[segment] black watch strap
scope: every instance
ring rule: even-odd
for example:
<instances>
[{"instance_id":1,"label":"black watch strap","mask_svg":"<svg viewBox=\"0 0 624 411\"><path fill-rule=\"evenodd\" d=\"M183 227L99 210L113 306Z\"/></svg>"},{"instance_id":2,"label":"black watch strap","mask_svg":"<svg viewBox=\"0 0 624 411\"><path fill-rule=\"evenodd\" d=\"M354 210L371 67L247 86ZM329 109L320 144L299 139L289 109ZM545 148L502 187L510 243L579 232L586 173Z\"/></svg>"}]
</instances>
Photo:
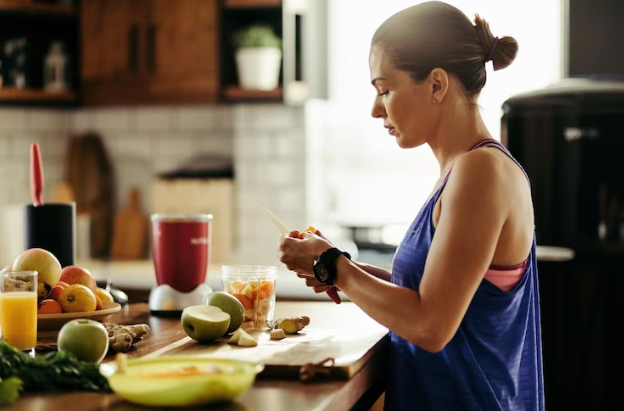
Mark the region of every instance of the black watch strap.
<instances>
[{"instance_id":1,"label":"black watch strap","mask_svg":"<svg viewBox=\"0 0 624 411\"><path fill-rule=\"evenodd\" d=\"M327 250L320 255L315 262L314 267L314 274L316 279L320 282L328 285L333 286L337 274L336 261L342 255L351 260L350 254L335 247L334 247Z\"/></svg>"}]
</instances>

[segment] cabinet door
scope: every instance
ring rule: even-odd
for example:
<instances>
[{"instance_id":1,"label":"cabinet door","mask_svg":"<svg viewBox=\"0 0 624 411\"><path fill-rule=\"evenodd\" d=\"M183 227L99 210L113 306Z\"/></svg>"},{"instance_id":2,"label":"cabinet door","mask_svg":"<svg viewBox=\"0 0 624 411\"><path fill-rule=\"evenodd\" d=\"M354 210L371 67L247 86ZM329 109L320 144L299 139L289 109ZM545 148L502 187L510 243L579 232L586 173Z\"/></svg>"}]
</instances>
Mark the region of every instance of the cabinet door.
<instances>
[{"instance_id":1,"label":"cabinet door","mask_svg":"<svg viewBox=\"0 0 624 411\"><path fill-rule=\"evenodd\" d=\"M141 33L141 14L146 15L140 11L142 0L83 0L81 4L82 77L83 81L98 81L135 75L140 71L140 53L139 48Z\"/></svg>"},{"instance_id":2,"label":"cabinet door","mask_svg":"<svg viewBox=\"0 0 624 411\"><path fill-rule=\"evenodd\" d=\"M170 99L176 101L207 101L216 100L218 85L218 7L217 0L149 0L150 8L150 15L147 29L146 64L150 80L149 93L156 98Z\"/></svg>"}]
</instances>

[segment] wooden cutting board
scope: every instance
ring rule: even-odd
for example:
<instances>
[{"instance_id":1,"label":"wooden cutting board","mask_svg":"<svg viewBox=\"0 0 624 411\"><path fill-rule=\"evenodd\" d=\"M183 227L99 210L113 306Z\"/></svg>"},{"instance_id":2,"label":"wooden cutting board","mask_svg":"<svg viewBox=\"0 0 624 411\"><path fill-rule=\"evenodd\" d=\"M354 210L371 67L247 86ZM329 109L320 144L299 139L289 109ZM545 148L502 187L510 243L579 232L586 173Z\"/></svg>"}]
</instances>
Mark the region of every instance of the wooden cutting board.
<instances>
[{"instance_id":1,"label":"wooden cutting board","mask_svg":"<svg viewBox=\"0 0 624 411\"><path fill-rule=\"evenodd\" d=\"M126 206L116 215L113 231L113 238L111 250L111 259L116 260L138 260L144 258L148 232L148 224L146 215L142 212L140 194L138 188L133 188L128 195Z\"/></svg>"},{"instance_id":2,"label":"wooden cutting board","mask_svg":"<svg viewBox=\"0 0 624 411\"><path fill-rule=\"evenodd\" d=\"M188 355L245 360L262 363L266 367L259 377L289 379L300 379L307 372L313 372L312 378L348 379L357 373L367 361L377 354L380 348L385 346L387 335L387 329L368 317L363 317L358 307L352 304L345 304L335 308L341 311L340 317L346 319L340 327L323 328L323 319L319 327L315 327L315 316L310 314L311 324L298 334L290 335L281 340L270 340L268 331L259 329L246 330L259 341L258 347L244 347L226 344L227 338L223 338L212 344L200 344L187 337L143 357L147 358L165 355ZM350 321L348 317L353 317L355 321Z\"/></svg>"}]
</instances>

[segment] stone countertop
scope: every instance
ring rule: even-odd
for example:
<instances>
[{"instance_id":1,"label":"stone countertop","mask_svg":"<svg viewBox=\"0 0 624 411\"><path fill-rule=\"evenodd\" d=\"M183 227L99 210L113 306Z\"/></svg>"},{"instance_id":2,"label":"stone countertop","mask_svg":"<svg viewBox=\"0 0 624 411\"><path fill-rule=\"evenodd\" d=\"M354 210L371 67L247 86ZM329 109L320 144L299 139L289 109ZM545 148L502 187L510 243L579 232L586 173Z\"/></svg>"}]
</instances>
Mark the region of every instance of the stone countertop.
<instances>
[{"instance_id":1,"label":"stone countertop","mask_svg":"<svg viewBox=\"0 0 624 411\"><path fill-rule=\"evenodd\" d=\"M86 268L92 273L96 280L110 280L115 287L123 290L128 289L148 290L156 285L156 278L152 260L118 261L109 262L101 260L84 260L77 261L76 265ZM317 294L310 288L306 286L304 280L298 278L295 274L284 267L277 266L277 275L276 292L278 297L292 299L330 301L325 293ZM221 266L216 264L209 268L206 283L214 290L222 290L222 284L219 278ZM346 295L339 293L344 302L349 300Z\"/></svg>"}]
</instances>

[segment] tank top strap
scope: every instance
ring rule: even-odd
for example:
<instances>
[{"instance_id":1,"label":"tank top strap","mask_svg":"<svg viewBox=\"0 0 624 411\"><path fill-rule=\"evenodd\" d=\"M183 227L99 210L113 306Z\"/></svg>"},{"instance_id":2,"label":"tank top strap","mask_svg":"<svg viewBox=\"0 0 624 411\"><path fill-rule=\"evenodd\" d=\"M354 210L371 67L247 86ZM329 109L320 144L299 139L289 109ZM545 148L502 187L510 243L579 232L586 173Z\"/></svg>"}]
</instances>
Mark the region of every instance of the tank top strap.
<instances>
[{"instance_id":1,"label":"tank top strap","mask_svg":"<svg viewBox=\"0 0 624 411\"><path fill-rule=\"evenodd\" d=\"M479 148L484 147L493 147L498 149L504 153L509 158L518 166L525 176L530 186L530 180L526 172L519 162L518 162L504 145L498 141L494 139L486 139L482 140L473 146L469 151L472 151Z\"/></svg>"}]
</instances>

